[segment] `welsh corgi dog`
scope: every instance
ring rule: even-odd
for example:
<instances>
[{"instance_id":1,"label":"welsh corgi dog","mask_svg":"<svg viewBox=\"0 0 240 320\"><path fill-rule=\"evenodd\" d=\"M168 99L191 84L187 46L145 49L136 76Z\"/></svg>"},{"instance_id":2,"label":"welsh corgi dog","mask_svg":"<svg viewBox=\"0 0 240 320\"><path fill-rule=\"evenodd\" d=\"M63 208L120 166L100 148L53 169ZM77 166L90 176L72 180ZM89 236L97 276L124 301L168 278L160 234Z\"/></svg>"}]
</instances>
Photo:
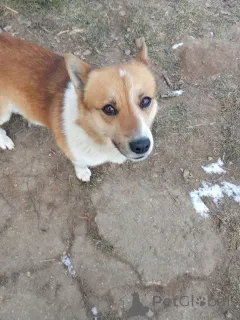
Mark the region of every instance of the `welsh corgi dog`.
<instances>
[{"instance_id":1,"label":"welsh corgi dog","mask_svg":"<svg viewBox=\"0 0 240 320\"><path fill-rule=\"evenodd\" d=\"M153 137L151 131L151 127L157 111L156 90L156 83L153 75L149 68L148 54L145 42L142 43L142 48L136 57L127 63L123 64L94 69L87 63L70 54L63 56L58 55L36 45L13 37L3 32L0 36L0 126L8 121L13 113L17 113L23 116L31 123L42 125L50 129L54 136L57 144L74 165L77 178L83 181L89 181L91 176L90 168L108 162L120 164L127 160L138 161L146 159L150 154L153 148ZM7 135L5 130L0 127L0 149L14 149L14 143Z\"/></svg>"}]
</instances>

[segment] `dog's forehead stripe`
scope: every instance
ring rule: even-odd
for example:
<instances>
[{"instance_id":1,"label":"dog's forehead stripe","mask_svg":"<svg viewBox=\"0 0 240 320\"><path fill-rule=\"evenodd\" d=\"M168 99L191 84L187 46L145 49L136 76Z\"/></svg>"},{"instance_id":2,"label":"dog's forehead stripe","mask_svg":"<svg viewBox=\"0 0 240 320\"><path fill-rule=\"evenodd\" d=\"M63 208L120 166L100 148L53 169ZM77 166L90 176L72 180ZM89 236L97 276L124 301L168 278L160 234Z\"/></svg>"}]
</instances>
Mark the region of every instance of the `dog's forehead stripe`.
<instances>
[{"instance_id":1,"label":"dog's forehead stripe","mask_svg":"<svg viewBox=\"0 0 240 320\"><path fill-rule=\"evenodd\" d=\"M119 72L121 77L125 77L127 73L127 71L125 69L121 69L120 67Z\"/></svg>"},{"instance_id":2,"label":"dog's forehead stripe","mask_svg":"<svg viewBox=\"0 0 240 320\"><path fill-rule=\"evenodd\" d=\"M127 90L128 99L130 104L131 108L136 116L138 117L139 115L138 109L135 102L135 92L136 94L133 78L131 74L128 70L120 68L119 71L121 77L122 77L125 84L125 90Z\"/></svg>"},{"instance_id":3,"label":"dog's forehead stripe","mask_svg":"<svg viewBox=\"0 0 240 320\"><path fill-rule=\"evenodd\" d=\"M125 69L119 69L120 76L124 79L122 79L125 85L125 89L127 94L127 98L129 102L129 105L131 109L131 111L135 118L137 127L134 128L135 131L139 131L139 135L140 134L143 132L145 132L145 130L143 130L143 122L144 122L139 110L138 106L136 104L135 98L136 92L136 88L134 85L133 77L129 71Z\"/></svg>"},{"instance_id":4,"label":"dog's forehead stripe","mask_svg":"<svg viewBox=\"0 0 240 320\"><path fill-rule=\"evenodd\" d=\"M134 106L134 87L133 80L131 74L125 69L121 69L120 67L119 72L121 77L122 77L125 84L125 89L127 89L128 93L128 95L129 101L132 107Z\"/></svg>"}]
</instances>

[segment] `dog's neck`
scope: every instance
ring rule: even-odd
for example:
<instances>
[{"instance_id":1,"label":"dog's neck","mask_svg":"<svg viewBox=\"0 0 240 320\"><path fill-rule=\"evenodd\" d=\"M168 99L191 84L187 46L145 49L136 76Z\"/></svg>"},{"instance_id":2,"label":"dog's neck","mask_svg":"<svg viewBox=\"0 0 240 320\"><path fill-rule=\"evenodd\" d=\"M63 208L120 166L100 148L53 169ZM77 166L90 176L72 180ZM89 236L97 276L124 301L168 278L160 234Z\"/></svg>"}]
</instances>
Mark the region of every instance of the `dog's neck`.
<instances>
[{"instance_id":1,"label":"dog's neck","mask_svg":"<svg viewBox=\"0 0 240 320\"><path fill-rule=\"evenodd\" d=\"M79 106L79 101L81 98L80 93L76 92L76 91L71 81L70 81L65 92L64 109L63 113L64 112L63 116L65 120L68 119L72 124L73 126L78 125L82 131L83 129L89 137L98 144L107 144L109 139L108 139L102 135L101 135L96 131L87 118L81 110L80 111L81 106Z\"/></svg>"}]
</instances>

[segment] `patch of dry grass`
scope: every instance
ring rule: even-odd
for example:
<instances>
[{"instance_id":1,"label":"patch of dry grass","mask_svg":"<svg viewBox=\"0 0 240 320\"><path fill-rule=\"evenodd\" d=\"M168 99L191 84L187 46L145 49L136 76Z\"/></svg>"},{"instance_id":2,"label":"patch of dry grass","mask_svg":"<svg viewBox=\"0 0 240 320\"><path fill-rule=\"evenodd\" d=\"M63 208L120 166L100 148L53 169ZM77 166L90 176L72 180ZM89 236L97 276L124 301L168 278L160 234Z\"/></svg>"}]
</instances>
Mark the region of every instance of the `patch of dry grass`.
<instances>
[{"instance_id":1,"label":"patch of dry grass","mask_svg":"<svg viewBox=\"0 0 240 320\"><path fill-rule=\"evenodd\" d=\"M171 49L172 44L182 39L187 35L195 37L202 37L204 34L204 24L201 22L209 19L209 12L204 7L200 7L192 1L186 0L172 3L165 7L159 6L154 8L146 5L141 8L131 5L129 9L131 13L128 18L127 27L131 30L126 40L128 43L132 43L134 39L141 36L145 36L147 40L150 50L152 56L166 68L172 70L176 69L177 63L174 57L173 52Z\"/></svg>"},{"instance_id":2,"label":"patch of dry grass","mask_svg":"<svg viewBox=\"0 0 240 320\"><path fill-rule=\"evenodd\" d=\"M79 27L84 29L85 31L86 40L90 46L94 49L100 49L104 46L107 46L111 28L110 27L109 13L108 8L104 7L101 3L97 3L93 4L92 2L88 1L81 1L81 5L79 6L72 4L70 9L72 13L72 17L71 18L75 25Z\"/></svg>"},{"instance_id":3,"label":"patch of dry grass","mask_svg":"<svg viewBox=\"0 0 240 320\"><path fill-rule=\"evenodd\" d=\"M198 1L194 0L185 0L181 1L168 1L164 6L160 3L151 7L151 4L139 3L128 5L129 14L126 20L126 29L129 28L129 32L125 34L125 40L129 47L133 42L133 40L141 36L145 36L149 47L150 54L154 61L165 69L172 73L178 73L179 69L178 62L175 57L175 53L171 48L174 43L185 40L192 36L197 39L211 36L209 32L213 32L215 38L220 38L235 22L230 15L224 15L219 18L220 9L216 7L208 8L204 5L199 5Z\"/></svg>"},{"instance_id":4,"label":"patch of dry grass","mask_svg":"<svg viewBox=\"0 0 240 320\"><path fill-rule=\"evenodd\" d=\"M120 320L120 318L116 317L116 315L109 313L101 315L101 320Z\"/></svg>"},{"instance_id":5,"label":"patch of dry grass","mask_svg":"<svg viewBox=\"0 0 240 320\"><path fill-rule=\"evenodd\" d=\"M215 94L221 103L223 107L222 109L221 124L223 140L222 145L222 151L225 156L225 161L239 161L240 157L240 125L239 127L240 119L240 96L239 98L240 86L238 81L231 76L221 75L216 79L215 84Z\"/></svg>"},{"instance_id":6,"label":"patch of dry grass","mask_svg":"<svg viewBox=\"0 0 240 320\"><path fill-rule=\"evenodd\" d=\"M132 14L128 16L126 23L126 29L130 31L128 31L125 36L125 41L128 46L132 47L135 39L144 36L146 40L151 58L155 63L159 63L162 67L166 69L170 72L175 73L178 71L178 64L173 52L170 48L171 42L166 40L166 35L164 31L164 27L161 22L165 20L163 16L164 12L160 10L153 11L151 8L147 7L144 8L144 16L141 11L137 10L136 11L134 7L130 7L130 11Z\"/></svg>"},{"instance_id":7,"label":"patch of dry grass","mask_svg":"<svg viewBox=\"0 0 240 320\"><path fill-rule=\"evenodd\" d=\"M158 115L153 127L153 134L158 137L162 138L167 138L169 135L176 134L180 135L185 133L188 131L187 128L188 121L187 110L186 106L183 104L176 104L166 110L160 114Z\"/></svg>"},{"instance_id":8,"label":"patch of dry grass","mask_svg":"<svg viewBox=\"0 0 240 320\"><path fill-rule=\"evenodd\" d=\"M99 249L103 252L109 254L111 254L114 248L113 247L110 243L99 234L99 230L98 230L97 226L94 225L90 227L89 225L88 230L88 235L92 240L98 249Z\"/></svg>"},{"instance_id":9,"label":"patch of dry grass","mask_svg":"<svg viewBox=\"0 0 240 320\"><path fill-rule=\"evenodd\" d=\"M28 13L39 13L49 11L54 9L59 11L62 10L68 6L71 0L4 0L4 4L10 7L15 10L19 11L24 14Z\"/></svg>"},{"instance_id":10,"label":"patch of dry grass","mask_svg":"<svg viewBox=\"0 0 240 320\"><path fill-rule=\"evenodd\" d=\"M86 42L90 48L98 50L107 45L108 41L110 38L110 31L109 8L105 6L99 1L91 1L83 0L79 1L75 0L5 0L4 4L19 12L25 16L29 16L29 14L35 15L37 20L35 23L41 22L46 14L54 14L61 18L61 23L63 28L67 29L71 26L84 30L84 37L86 38Z\"/></svg>"}]
</instances>

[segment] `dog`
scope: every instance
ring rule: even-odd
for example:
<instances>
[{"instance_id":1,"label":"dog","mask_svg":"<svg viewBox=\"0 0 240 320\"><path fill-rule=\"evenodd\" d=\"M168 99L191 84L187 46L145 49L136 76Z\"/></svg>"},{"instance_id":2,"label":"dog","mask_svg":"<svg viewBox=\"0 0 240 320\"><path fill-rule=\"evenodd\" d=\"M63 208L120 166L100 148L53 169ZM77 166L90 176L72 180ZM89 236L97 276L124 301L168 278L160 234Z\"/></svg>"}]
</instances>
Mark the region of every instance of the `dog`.
<instances>
[{"instance_id":1,"label":"dog","mask_svg":"<svg viewBox=\"0 0 240 320\"><path fill-rule=\"evenodd\" d=\"M0 126L8 121L13 113L17 113L23 116L31 123L42 125L50 129L54 136L57 144L74 165L77 178L83 181L89 181L91 176L90 168L108 162L120 164L127 160L138 161L146 159L150 154L153 148L153 137L150 130L158 108L156 97L156 84L153 74L150 70L147 47L145 41L136 57L127 63L94 69L87 63L70 54L62 56L49 51L35 44L27 42L2 33L0 37ZM0 127L0 149L14 149L14 143L7 135L5 130Z\"/></svg>"}]
</instances>

